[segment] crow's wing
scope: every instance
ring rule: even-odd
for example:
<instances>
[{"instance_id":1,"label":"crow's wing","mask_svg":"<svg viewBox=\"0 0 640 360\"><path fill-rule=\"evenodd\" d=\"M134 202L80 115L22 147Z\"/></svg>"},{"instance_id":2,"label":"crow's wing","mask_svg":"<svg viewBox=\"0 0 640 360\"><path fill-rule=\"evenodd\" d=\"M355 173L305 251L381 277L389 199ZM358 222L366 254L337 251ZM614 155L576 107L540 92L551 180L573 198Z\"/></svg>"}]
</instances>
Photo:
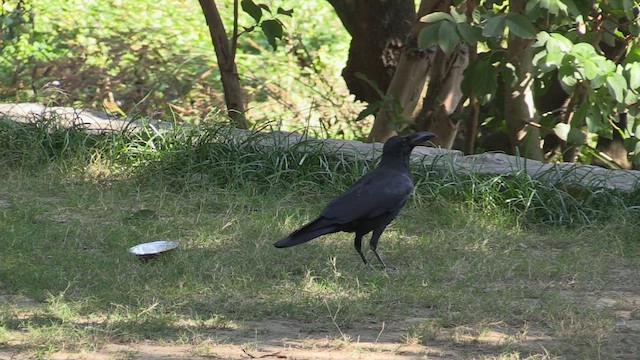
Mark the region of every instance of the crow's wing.
<instances>
[{"instance_id":1,"label":"crow's wing","mask_svg":"<svg viewBox=\"0 0 640 360\"><path fill-rule=\"evenodd\" d=\"M384 214L400 210L404 205L410 195L413 186L409 173L379 168L362 177L347 191L330 202L321 213L322 217L332 220L339 224L345 224L356 220L371 219Z\"/></svg>"}]
</instances>

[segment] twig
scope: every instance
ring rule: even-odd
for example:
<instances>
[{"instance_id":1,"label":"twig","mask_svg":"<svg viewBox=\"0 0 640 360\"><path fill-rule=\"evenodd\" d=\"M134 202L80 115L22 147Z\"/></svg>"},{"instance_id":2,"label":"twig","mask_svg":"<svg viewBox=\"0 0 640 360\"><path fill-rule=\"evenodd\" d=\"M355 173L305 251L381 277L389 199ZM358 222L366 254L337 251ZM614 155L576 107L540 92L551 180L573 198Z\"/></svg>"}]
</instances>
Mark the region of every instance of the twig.
<instances>
[{"instance_id":1,"label":"twig","mask_svg":"<svg viewBox=\"0 0 640 360\"><path fill-rule=\"evenodd\" d=\"M242 350L249 358L254 359L261 359L269 357L275 357L281 359L285 359L286 357L285 355L281 355L280 352L276 352L259 356L256 356L251 354L246 351L246 349L242 348Z\"/></svg>"},{"instance_id":2,"label":"twig","mask_svg":"<svg viewBox=\"0 0 640 360\"><path fill-rule=\"evenodd\" d=\"M340 310L340 308L339 306L335 313L336 314L332 314L327 301L326 302L326 298L324 301L325 305L326 306L329 313L331 319L333 323L341 335L344 341L346 341L348 340L346 336L343 332L339 326L336 321L337 315Z\"/></svg>"},{"instance_id":3,"label":"twig","mask_svg":"<svg viewBox=\"0 0 640 360\"><path fill-rule=\"evenodd\" d=\"M385 322L383 321L381 329L377 337L376 338L375 343L378 343L379 339L381 336L385 328Z\"/></svg>"}]
</instances>

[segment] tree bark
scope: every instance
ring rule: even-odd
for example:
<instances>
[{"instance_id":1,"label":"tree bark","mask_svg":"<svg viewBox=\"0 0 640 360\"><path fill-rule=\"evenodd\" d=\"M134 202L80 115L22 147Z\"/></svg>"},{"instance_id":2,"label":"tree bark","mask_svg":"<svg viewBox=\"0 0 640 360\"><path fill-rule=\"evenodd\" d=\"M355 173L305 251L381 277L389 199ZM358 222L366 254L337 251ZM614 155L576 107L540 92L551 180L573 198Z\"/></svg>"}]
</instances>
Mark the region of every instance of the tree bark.
<instances>
[{"instance_id":1,"label":"tree bark","mask_svg":"<svg viewBox=\"0 0 640 360\"><path fill-rule=\"evenodd\" d=\"M513 153L529 158L542 161L544 157L540 143L541 142L539 129L528 124L538 117L533 95L533 49L531 45L531 40L523 39L510 33L508 40L507 62L511 63L514 70L515 84L505 83L504 90L504 110L508 133ZM526 0L510 0L510 12L524 14Z\"/></svg>"},{"instance_id":2,"label":"tree bark","mask_svg":"<svg viewBox=\"0 0 640 360\"><path fill-rule=\"evenodd\" d=\"M345 28L352 37L346 66L343 70L342 75L351 93L359 100L372 103L380 100L377 91L364 81L356 77L357 72L363 74L370 80L376 83L380 91L385 92L388 88L399 61L402 50L405 45L405 39L411 28L411 23L415 15L415 6L413 0L328 0L341 20Z\"/></svg>"},{"instance_id":3,"label":"tree bark","mask_svg":"<svg viewBox=\"0 0 640 360\"><path fill-rule=\"evenodd\" d=\"M438 136L432 143L448 149L452 148L458 129L458 122L450 117L458 107L463 95L461 88L463 73L469 63L469 52L466 46L458 46L456 50L449 56L439 50L436 56L435 64L431 71L432 74L428 86L428 90L421 107L414 118L417 126L417 130L429 130Z\"/></svg>"},{"instance_id":4,"label":"tree bark","mask_svg":"<svg viewBox=\"0 0 640 360\"><path fill-rule=\"evenodd\" d=\"M235 60L235 55L226 32L216 5L214 0L198 0L201 6L207 23L212 41L214 47L221 76L221 80L223 87L225 102L228 114L238 128L249 129L249 124L245 116L244 98L240 84L239 77Z\"/></svg>"},{"instance_id":5,"label":"tree bark","mask_svg":"<svg viewBox=\"0 0 640 360\"><path fill-rule=\"evenodd\" d=\"M417 48L417 42L412 50L406 51L402 54L399 65L389 86L387 93L393 97L400 105L402 109L402 114L396 114L395 108L395 104L386 102L377 113L372 129L368 136L367 142L384 142L389 138L397 134L397 123L401 121L409 122L412 118L413 112L420 99L431 68L434 53L420 52Z\"/></svg>"},{"instance_id":6,"label":"tree bark","mask_svg":"<svg viewBox=\"0 0 640 360\"><path fill-rule=\"evenodd\" d=\"M414 110L419 102L430 74L435 56L435 52L420 51L417 46L417 36L425 24L419 21L420 17L435 11L448 11L453 1L447 0L438 0L434 1L422 0L417 15L414 20L407 44L401 56L399 64L389 86L387 93L401 105L402 114L397 114L392 110L393 104L385 104L377 114L373 127L368 137L369 142L377 141L382 142L397 134L397 126L399 122L408 121L413 118Z\"/></svg>"}]
</instances>

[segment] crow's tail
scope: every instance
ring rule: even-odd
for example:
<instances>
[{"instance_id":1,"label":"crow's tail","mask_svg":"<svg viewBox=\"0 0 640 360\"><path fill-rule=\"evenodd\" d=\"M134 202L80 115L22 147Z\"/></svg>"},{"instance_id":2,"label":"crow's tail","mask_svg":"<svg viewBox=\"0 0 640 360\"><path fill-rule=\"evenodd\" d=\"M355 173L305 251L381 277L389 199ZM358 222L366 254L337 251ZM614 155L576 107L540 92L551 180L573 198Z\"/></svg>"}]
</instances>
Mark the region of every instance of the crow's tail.
<instances>
[{"instance_id":1,"label":"crow's tail","mask_svg":"<svg viewBox=\"0 0 640 360\"><path fill-rule=\"evenodd\" d=\"M337 232L341 230L341 226L322 217L320 217L292 233L287 237L280 240L273 245L278 248L282 248L294 246L314 239L322 235Z\"/></svg>"}]
</instances>

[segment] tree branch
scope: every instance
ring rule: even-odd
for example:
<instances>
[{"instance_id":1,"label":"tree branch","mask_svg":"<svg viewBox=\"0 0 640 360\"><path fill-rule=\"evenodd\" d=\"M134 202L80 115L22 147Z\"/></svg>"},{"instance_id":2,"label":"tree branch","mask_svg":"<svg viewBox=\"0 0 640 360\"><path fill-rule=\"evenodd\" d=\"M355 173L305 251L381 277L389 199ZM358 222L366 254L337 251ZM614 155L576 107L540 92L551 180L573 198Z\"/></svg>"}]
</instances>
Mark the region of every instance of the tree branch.
<instances>
[{"instance_id":1,"label":"tree branch","mask_svg":"<svg viewBox=\"0 0 640 360\"><path fill-rule=\"evenodd\" d=\"M234 58L234 51L231 46L218 10L214 0L199 0L205 16L216 55L221 76L225 100L229 117L234 121L237 127L245 129L249 128L249 124L245 116L244 101L236 65ZM237 15L233 22L237 22Z\"/></svg>"}]
</instances>

